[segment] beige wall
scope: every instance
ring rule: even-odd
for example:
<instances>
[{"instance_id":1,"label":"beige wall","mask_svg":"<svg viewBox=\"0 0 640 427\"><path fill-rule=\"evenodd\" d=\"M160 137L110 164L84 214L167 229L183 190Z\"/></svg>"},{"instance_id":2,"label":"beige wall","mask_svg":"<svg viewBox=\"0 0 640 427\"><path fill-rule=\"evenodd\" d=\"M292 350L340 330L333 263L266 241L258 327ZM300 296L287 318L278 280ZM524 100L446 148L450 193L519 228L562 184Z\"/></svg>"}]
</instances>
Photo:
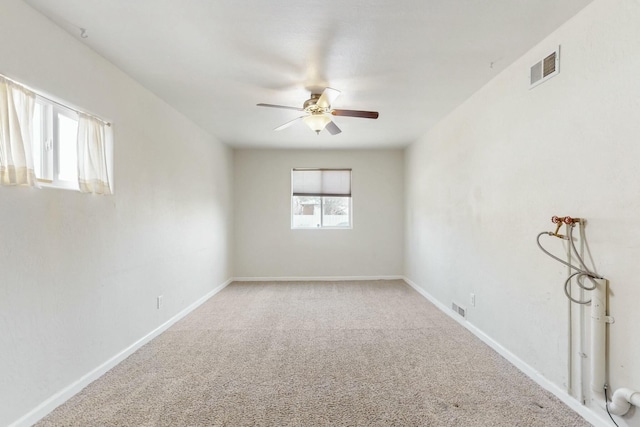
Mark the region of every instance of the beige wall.
<instances>
[{"instance_id":1,"label":"beige wall","mask_svg":"<svg viewBox=\"0 0 640 427\"><path fill-rule=\"evenodd\" d=\"M234 181L235 213L235 238L234 269L236 277L347 277L398 276L402 275L403 245L403 151L397 150L327 151L297 150L237 150L235 154ZM295 167L352 168L353 229L291 230L291 169Z\"/></svg>"},{"instance_id":2,"label":"beige wall","mask_svg":"<svg viewBox=\"0 0 640 427\"><path fill-rule=\"evenodd\" d=\"M572 389L573 396L590 398L588 374L580 385L580 364L590 362L578 356L581 351L588 354L588 342L580 343L580 308L574 304L574 348L569 350L568 302L562 291L567 269L541 252L534 241L538 232L554 228L550 221L552 214L587 218L586 238L598 272L610 279L610 309L616 323L610 326L609 382L613 389L624 387L640 389L640 342L637 327L640 322L638 274L637 261L640 257L640 192L637 185L640 180L640 79L640 2L631 0L611 1L597 0L512 65L410 147L406 153L406 276L448 307L454 300L468 308L468 321L563 390ZM529 67L561 44L560 74L532 90L528 86ZM640 426L640 413L619 420L619 425ZM546 240L546 244L561 257L565 250L558 239ZM597 415L607 417L598 403L588 405ZM573 380L569 378L568 354L572 354ZM476 294L476 307L470 305L470 293ZM590 312L584 307L586 320Z\"/></svg>"},{"instance_id":3,"label":"beige wall","mask_svg":"<svg viewBox=\"0 0 640 427\"><path fill-rule=\"evenodd\" d=\"M65 190L0 187L0 425L8 425L82 377L227 280L231 275L231 184L232 152L119 70L19 0L1 0L0 15L0 73L113 121L115 141L115 196L98 197ZM156 296L164 294L165 308L156 309Z\"/></svg>"}]
</instances>

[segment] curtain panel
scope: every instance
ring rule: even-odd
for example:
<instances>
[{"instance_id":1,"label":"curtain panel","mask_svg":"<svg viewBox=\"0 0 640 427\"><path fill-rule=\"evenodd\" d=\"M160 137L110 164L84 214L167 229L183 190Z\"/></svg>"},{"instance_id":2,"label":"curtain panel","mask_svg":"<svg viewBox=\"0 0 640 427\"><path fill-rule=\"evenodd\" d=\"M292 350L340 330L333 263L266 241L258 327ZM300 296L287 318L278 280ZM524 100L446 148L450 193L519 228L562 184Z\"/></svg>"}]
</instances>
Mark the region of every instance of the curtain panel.
<instances>
[{"instance_id":1,"label":"curtain panel","mask_svg":"<svg viewBox=\"0 0 640 427\"><path fill-rule=\"evenodd\" d=\"M35 175L32 148L32 125L35 107L36 95L24 88L0 76L0 185L18 185L37 186L37 180Z\"/></svg>"},{"instance_id":2,"label":"curtain panel","mask_svg":"<svg viewBox=\"0 0 640 427\"><path fill-rule=\"evenodd\" d=\"M106 158L106 148L105 125L103 122L84 114L79 113L77 149L78 151L78 178L79 188L81 192L88 193L108 195L112 194L109 182Z\"/></svg>"}]
</instances>

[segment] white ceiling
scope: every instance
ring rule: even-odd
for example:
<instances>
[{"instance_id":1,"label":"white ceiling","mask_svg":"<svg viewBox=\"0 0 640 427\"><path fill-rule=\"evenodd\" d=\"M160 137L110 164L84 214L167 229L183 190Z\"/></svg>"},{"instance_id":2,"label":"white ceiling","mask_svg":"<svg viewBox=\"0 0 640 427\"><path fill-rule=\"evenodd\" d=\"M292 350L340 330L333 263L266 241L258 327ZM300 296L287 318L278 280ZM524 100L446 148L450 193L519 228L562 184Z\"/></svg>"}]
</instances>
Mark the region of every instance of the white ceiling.
<instances>
[{"instance_id":1,"label":"white ceiling","mask_svg":"<svg viewBox=\"0 0 640 427\"><path fill-rule=\"evenodd\" d=\"M433 125L520 56L588 4L590 0L270 0L25 0L30 4L222 141L235 147L290 148L378 148L401 147L418 139ZM343 117L333 118L344 132L333 137L326 131L317 136L301 122L276 133L273 128L300 115L295 111L256 107L257 103L283 104L298 107L309 97L309 88L327 86L343 91L332 107L343 109L375 110L381 112L378 120ZM85 28L88 38L80 38L80 28Z\"/></svg>"}]
</instances>

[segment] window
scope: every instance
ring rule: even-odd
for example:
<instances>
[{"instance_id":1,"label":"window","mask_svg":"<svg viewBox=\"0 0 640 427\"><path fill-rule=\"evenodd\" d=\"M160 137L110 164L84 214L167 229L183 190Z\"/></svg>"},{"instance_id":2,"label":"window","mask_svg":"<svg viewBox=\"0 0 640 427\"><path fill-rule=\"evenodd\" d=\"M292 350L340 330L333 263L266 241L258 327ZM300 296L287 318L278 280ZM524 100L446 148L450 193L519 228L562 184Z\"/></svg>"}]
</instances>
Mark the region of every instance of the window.
<instances>
[{"instance_id":1,"label":"window","mask_svg":"<svg viewBox=\"0 0 640 427\"><path fill-rule=\"evenodd\" d=\"M33 153L35 174L39 182L63 188L78 189L77 145L78 123L78 115L75 111L37 96L33 124Z\"/></svg>"},{"instance_id":2,"label":"window","mask_svg":"<svg viewBox=\"0 0 640 427\"><path fill-rule=\"evenodd\" d=\"M352 228L351 170L351 169L292 169L292 213L291 224L292 228Z\"/></svg>"},{"instance_id":3,"label":"window","mask_svg":"<svg viewBox=\"0 0 640 427\"><path fill-rule=\"evenodd\" d=\"M0 105L5 107L0 109L0 132L3 136L0 140L0 185L47 186L79 190L80 192L107 195L112 194L111 178L113 170L113 145L112 134L108 128L112 125L99 118L79 111L37 93L17 82L0 74Z\"/></svg>"}]
</instances>

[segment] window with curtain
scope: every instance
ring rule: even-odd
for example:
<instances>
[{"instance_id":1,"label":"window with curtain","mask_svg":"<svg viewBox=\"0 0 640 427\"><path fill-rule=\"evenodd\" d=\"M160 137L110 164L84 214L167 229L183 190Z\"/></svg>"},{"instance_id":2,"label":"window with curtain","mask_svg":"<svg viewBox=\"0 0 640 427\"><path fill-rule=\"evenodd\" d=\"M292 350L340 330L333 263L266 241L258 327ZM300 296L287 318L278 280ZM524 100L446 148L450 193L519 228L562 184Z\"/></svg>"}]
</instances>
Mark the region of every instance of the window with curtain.
<instances>
[{"instance_id":1,"label":"window with curtain","mask_svg":"<svg viewBox=\"0 0 640 427\"><path fill-rule=\"evenodd\" d=\"M73 189L88 193L103 194L112 194L107 165L108 141L105 129L106 123L99 119L79 112L74 109L30 91L18 83L0 76L0 185L22 185Z\"/></svg>"},{"instance_id":2,"label":"window with curtain","mask_svg":"<svg viewBox=\"0 0 640 427\"><path fill-rule=\"evenodd\" d=\"M352 228L352 218L351 169L320 169L296 168L292 170L291 186L292 190L291 202L292 206L291 225L293 229L302 228L306 229L341 228Z\"/></svg>"}]
</instances>

